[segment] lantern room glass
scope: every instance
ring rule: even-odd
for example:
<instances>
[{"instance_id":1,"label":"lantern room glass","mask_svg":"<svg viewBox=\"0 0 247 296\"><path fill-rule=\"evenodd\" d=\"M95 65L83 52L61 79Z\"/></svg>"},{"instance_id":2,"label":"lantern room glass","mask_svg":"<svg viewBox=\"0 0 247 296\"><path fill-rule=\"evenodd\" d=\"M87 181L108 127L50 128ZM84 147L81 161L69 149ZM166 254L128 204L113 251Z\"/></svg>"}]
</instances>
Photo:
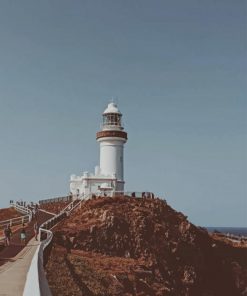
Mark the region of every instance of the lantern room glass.
<instances>
[{"instance_id":1,"label":"lantern room glass","mask_svg":"<svg viewBox=\"0 0 247 296\"><path fill-rule=\"evenodd\" d=\"M108 113L103 115L103 126L116 126L121 127L121 116L122 116L121 114L113 113Z\"/></svg>"}]
</instances>

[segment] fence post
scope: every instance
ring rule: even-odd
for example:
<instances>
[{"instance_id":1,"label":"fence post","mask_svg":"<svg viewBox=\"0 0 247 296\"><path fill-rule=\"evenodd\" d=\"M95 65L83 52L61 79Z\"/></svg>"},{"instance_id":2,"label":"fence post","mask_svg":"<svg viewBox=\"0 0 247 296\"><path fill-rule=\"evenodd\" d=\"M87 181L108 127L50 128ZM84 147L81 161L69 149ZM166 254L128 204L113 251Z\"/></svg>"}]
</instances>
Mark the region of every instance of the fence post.
<instances>
[{"instance_id":1,"label":"fence post","mask_svg":"<svg viewBox=\"0 0 247 296\"><path fill-rule=\"evenodd\" d=\"M39 229L38 239L41 243L41 238L42 232L40 231L42 231L40 227Z\"/></svg>"}]
</instances>

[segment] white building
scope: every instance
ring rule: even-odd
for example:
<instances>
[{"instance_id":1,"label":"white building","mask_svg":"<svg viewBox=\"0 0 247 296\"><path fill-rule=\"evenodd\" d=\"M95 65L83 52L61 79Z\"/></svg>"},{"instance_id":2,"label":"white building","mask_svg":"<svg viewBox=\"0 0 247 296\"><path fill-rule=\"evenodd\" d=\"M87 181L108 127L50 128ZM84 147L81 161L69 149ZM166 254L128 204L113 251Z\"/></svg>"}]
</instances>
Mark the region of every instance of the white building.
<instances>
[{"instance_id":1,"label":"white building","mask_svg":"<svg viewBox=\"0 0 247 296\"><path fill-rule=\"evenodd\" d=\"M103 120L100 131L96 135L96 139L100 145L100 165L95 167L95 173L83 172L83 176L72 175L70 179L70 190L72 194L78 194L85 197L92 193L95 194L105 193L107 195L117 191L124 191L124 145L127 140L127 135L122 125L122 115L115 103L109 103L107 108L103 113Z\"/></svg>"}]
</instances>

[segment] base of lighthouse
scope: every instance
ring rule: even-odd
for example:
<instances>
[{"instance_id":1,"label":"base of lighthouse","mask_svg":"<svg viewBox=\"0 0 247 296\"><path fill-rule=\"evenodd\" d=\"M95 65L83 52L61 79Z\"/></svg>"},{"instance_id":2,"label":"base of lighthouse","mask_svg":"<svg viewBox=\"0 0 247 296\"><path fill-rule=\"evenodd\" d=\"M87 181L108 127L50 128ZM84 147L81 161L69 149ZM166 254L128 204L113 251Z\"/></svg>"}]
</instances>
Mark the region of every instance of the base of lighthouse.
<instances>
[{"instance_id":1,"label":"base of lighthouse","mask_svg":"<svg viewBox=\"0 0 247 296\"><path fill-rule=\"evenodd\" d=\"M89 196L93 194L101 196L111 196L118 192L124 192L124 184L125 182L121 180L117 180L116 175L107 175L101 174L99 167L95 167L95 174L90 173L86 172L83 172L82 176L71 175L70 182L70 192L74 195L78 195L83 198Z\"/></svg>"}]
</instances>

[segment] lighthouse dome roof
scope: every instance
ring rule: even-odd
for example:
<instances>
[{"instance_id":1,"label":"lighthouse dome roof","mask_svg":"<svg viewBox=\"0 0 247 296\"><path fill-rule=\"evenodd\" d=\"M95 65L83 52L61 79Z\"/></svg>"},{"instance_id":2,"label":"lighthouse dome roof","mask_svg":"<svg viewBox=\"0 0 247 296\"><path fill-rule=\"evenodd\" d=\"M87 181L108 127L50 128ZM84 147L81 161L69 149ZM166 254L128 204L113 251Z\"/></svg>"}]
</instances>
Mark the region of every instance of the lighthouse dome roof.
<instances>
[{"instance_id":1,"label":"lighthouse dome roof","mask_svg":"<svg viewBox=\"0 0 247 296\"><path fill-rule=\"evenodd\" d=\"M103 113L104 114L110 113L114 113L121 114L120 110L118 108L116 103L112 102L110 103L109 103L107 107Z\"/></svg>"}]
</instances>

